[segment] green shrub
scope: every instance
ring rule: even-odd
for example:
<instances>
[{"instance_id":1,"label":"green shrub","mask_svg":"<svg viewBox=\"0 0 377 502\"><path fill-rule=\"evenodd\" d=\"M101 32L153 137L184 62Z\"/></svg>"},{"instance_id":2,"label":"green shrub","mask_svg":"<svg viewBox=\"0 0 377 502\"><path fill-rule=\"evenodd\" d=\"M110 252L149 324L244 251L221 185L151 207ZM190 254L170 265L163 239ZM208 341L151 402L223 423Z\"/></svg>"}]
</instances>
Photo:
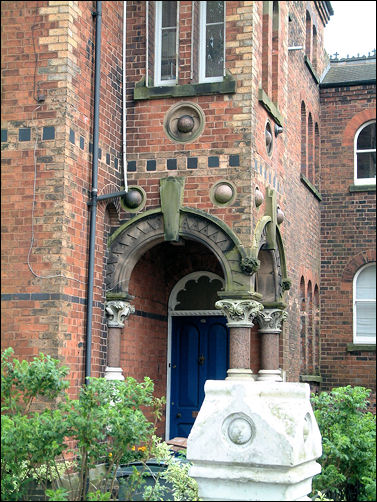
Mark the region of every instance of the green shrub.
<instances>
[{"instance_id":1,"label":"green shrub","mask_svg":"<svg viewBox=\"0 0 377 502\"><path fill-rule=\"evenodd\" d=\"M100 378L90 378L89 383L81 388L79 400L71 400L65 392L68 385L64 378L68 373L68 368L60 365L58 361L42 354L31 362L12 360L13 351L10 347L2 353L1 482L2 500L29 500L32 487L36 483L42 487L48 500L116 500L117 494L116 474L120 464L138 460L144 467L130 478L130 499L135 491L143 490L145 500L160 500L165 490L157 477L153 486L144 486L144 473L148 468L147 461L152 455L162 457L168 469L162 475L173 485L175 500L197 500L197 489L195 481L188 476L188 467L176 465L167 445L154 436L157 421L161 418L164 400L153 397L154 384L148 376L140 383L130 377L123 381L111 381ZM52 402L40 412L31 412L33 400L40 398L48 399ZM148 421L142 410L151 410L154 417L154 424ZM100 467L99 473L95 470Z\"/></svg>"},{"instance_id":2,"label":"green shrub","mask_svg":"<svg viewBox=\"0 0 377 502\"><path fill-rule=\"evenodd\" d=\"M313 479L313 491L320 491L335 500L357 501L370 500L376 500L376 440L375 416L367 411L368 399L371 391L362 387L355 387L348 386L335 388L330 392L322 392L317 396L312 394L312 403L314 412L322 437L323 454L319 460L323 471Z\"/></svg>"}]
</instances>

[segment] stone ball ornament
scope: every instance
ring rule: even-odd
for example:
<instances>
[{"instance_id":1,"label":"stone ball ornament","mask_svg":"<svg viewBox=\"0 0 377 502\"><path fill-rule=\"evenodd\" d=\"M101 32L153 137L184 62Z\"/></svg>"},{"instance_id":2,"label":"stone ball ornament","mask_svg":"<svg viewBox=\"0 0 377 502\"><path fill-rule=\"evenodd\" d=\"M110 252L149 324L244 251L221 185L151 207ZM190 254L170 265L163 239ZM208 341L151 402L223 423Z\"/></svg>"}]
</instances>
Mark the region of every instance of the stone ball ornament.
<instances>
[{"instance_id":1,"label":"stone ball ornament","mask_svg":"<svg viewBox=\"0 0 377 502\"><path fill-rule=\"evenodd\" d=\"M234 200L237 194L235 186L230 182L226 180L220 180L211 187L210 194L210 198L213 203L218 206L227 206L231 204Z\"/></svg>"},{"instance_id":2,"label":"stone ball ornament","mask_svg":"<svg viewBox=\"0 0 377 502\"><path fill-rule=\"evenodd\" d=\"M178 119L177 124L177 128L179 132L183 133L187 133L192 131L195 125L194 119L189 115L183 115Z\"/></svg>"},{"instance_id":3,"label":"stone ball ornament","mask_svg":"<svg viewBox=\"0 0 377 502\"><path fill-rule=\"evenodd\" d=\"M205 123L205 116L203 111L200 106L195 103L187 102L180 102L170 108L165 116L163 125L165 134L167 135L170 140L181 143L186 143L191 142L197 138L203 131Z\"/></svg>"},{"instance_id":4,"label":"stone ball ornament","mask_svg":"<svg viewBox=\"0 0 377 502\"><path fill-rule=\"evenodd\" d=\"M128 191L121 199L121 207L127 212L138 212L142 210L145 204L146 200L146 195L145 191L141 187L135 186L129 186Z\"/></svg>"},{"instance_id":5,"label":"stone ball ornament","mask_svg":"<svg viewBox=\"0 0 377 502\"><path fill-rule=\"evenodd\" d=\"M255 206L258 207L262 204L264 200L264 196L262 192L260 190L258 186L255 189Z\"/></svg>"},{"instance_id":6,"label":"stone ball ornament","mask_svg":"<svg viewBox=\"0 0 377 502\"><path fill-rule=\"evenodd\" d=\"M142 194L138 191L134 189L129 191L128 192L124 197L124 202L126 206L133 209L137 207L141 204L142 200Z\"/></svg>"},{"instance_id":7,"label":"stone ball ornament","mask_svg":"<svg viewBox=\"0 0 377 502\"><path fill-rule=\"evenodd\" d=\"M277 208L277 221L278 225L282 224L284 220L285 216L283 211L281 209L279 205Z\"/></svg>"},{"instance_id":8,"label":"stone ball ornament","mask_svg":"<svg viewBox=\"0 0 377 502\"><path fill-rule=\"evenodd\" d=\"M216 201L222 204L226 203L230 201L233 195L233 191L231 186L227 184L219 184L216 188L214 194Z\"/></svg>"}]
</instances>

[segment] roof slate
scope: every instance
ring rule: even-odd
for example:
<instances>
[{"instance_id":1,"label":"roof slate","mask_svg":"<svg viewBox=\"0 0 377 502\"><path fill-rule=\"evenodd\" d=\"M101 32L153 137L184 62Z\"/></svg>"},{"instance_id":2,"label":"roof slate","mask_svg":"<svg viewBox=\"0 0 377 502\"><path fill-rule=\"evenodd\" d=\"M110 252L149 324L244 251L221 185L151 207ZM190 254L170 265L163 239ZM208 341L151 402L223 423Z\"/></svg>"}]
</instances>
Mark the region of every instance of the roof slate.
<instances>
[{"instance_id":1,"label":"roof slate","mask_svg":"<svg viewBox=\"0 0 377 502\"><path fill-rule=\"evenodd\" d=\"M330 61L330 66L327 72L323 78L320 85L326 87L342 84L356 85L360 82L376 82L376 58L366 58L364 59L358 59L335 61Z\"/></svg>"}]
</instances>

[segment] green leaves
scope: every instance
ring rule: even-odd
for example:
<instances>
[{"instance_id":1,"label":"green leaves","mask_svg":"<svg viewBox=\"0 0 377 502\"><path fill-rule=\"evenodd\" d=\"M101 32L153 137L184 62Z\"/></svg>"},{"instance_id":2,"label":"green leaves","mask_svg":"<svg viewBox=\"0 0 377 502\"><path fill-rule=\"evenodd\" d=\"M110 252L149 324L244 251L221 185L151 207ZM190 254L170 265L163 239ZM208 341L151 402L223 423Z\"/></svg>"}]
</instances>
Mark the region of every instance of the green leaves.
<instances>
[{"instance_id":1,"label":"green leaves","mask_svg":"<svg viewBox=\"0 0 377 502\"><path fill-rule=\"evenodd\" d=\"M375 416L366 411L368 404L368 399L371 391L362 387L354 387L348 386L335 388L330 393L322 392L319 396L312 395L312 403L314 411L322 437L323 454L319 461L322 467L322 472L313 479L313 489L325 492L336 500L376 500L375 482L369 480L375 480L376 468L376 439Z\"/></svg>"},{"instance_id":2,"label":"green leaves","mask_svg":"<svg viewBox=\"0 0 377 502\"><path fill-rule=\"evenodd\" d=\"M28 493L31 481L35 479L45 487L49 481L54 485L46 494L52 500L111 500L117 468L121 460L127 458L131 460L135 457L133 447L149 442L154 431L154 425L148 421L142 410L151 410L151 415L161 413L163 399L153 398L154 384L147 376L141 384L129 376L125 381L109 381L102 378L91 378L88 385L82 386L78 400L70 400L65 391L69 383L63 379L68 375L68 368L60 365L59 361L41 354L30 362L12 359L14 349L8 348L2 354L2 435L1 440L2 500L22 500ZM66 472L65 456L71 452L67 444L73 445L77 458L77 468L75 473ZM87 493L89 474L99 463L107 466L99 479L91 483L92 489ZM36 399L45 403L43 411L31 413L31 404ZM70 482L62 486L64 476ZM62 398L59 402L53 401L58 397Z\"/></svg>"}]
</instances>

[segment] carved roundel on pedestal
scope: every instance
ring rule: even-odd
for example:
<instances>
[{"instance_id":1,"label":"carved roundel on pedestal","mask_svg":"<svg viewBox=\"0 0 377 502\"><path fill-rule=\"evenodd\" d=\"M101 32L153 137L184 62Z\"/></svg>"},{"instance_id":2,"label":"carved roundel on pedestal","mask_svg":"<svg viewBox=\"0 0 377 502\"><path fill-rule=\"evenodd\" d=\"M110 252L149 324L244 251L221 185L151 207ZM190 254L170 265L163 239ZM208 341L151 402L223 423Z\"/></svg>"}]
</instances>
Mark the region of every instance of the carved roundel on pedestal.
<instances>
[{"instance_id":1,"label":"carved roundel on pedestal","mask_svg":"<svg viewBox=\"0 0 377 502\"><path fill-rule=\"evenodd\" d=\"M164 122L164 131L171 140L183 143L190 142L194 140L202 133L205 122L205 117L201 108L194 103L188 102L181 102L170 108L165 117Z\"/></svg>"},{"instance_id":2,"label":"carved roundel on pedestal","mask_svg":"<svg viewBox=\"0 0 377 502\"><path fill-rule=\"evenodd\" d=\"M233 413L224 420L222 428L223 436L227 442L237 446L249 446L252 442L254 440L256 431L254 423L251 418L243 413Z\"/></svg>"}]
</instances>

